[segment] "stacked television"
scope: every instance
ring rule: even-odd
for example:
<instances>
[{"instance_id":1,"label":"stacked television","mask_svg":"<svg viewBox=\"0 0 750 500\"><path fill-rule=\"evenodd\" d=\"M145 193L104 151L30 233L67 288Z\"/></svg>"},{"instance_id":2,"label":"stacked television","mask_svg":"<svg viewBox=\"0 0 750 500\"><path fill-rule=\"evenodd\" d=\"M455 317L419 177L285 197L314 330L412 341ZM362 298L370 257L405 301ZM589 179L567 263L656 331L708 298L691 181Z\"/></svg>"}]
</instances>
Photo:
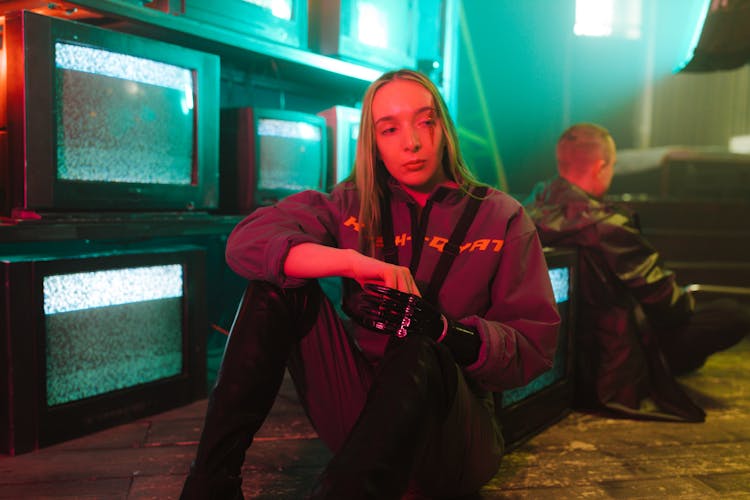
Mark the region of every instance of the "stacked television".
<instances>
[{"instance_id":1,"label":"stacked television","mask_svg":"<svg viewBox=\"0 0 750 500\"><path fill-rule=\"evenodd\" d=\"M306 0L278 0L271 2L264 0L183 0L180 8L170 12L232 34L261 51L272 45L312 52L384 70L400 67L417 67L418 17L428 2L432 8L442 5L442 0L423 1L421 6L417 0L317 0L313 2Z\"/></svg>"},{"instance_id":2,"label":"stacked television","mask_svg":"<svg viewBox=\"0 0 750 500\"><path fill-rule=\"evenodd\" d=\"M247 36L257 43L276 44L302 49L308 49L308 0L210 0L182 0L179 14L204 24L214 26L222 30L229 30L243 36Z\"/></svg>"},{"instance_id":3,"label":"stacked television","mask_svg":"<svg viewBox=\"0 0 750 500\"><path fill-rule=\"evenodd\" d=\"M328 163L328 173L329 187L348 179L352 173L355 163L357 143L359 136L361 109L338 105L324 110L318 113L327 122L330 157Z\"/></svg>"},{"instance_id":4,"label":"stacked television","mask_svg":"<svg viewBox=\"0 0 750 500\"><path fill-rule=\"evenodd\" d=\"M155 218L166 220L206 212L218 206L219 58L214 55L77 22L20 11L5 17L3 48L7 66L2 139L8 148L0 172L0 205L4 219L30 231L55 232L62 224L71 229L87 224L113 224ZM52 240L0 255L0 310L3 321L0 330L0 453L17 454L183 404L205 396L206 248L146 232L135 240L64 242Z\"/></svg>"},{"instance_id":5,"label":"stacked television","mask_svg":"<svg viewBox=\"0 0 750 500\"><path fill-rule=\"evenodd\" d=\"M308 189L323 191L327 188L327 126L324 118L313 114L296 111L253 107L223 108L221 122L222 133L221 158L222 207L225 211L247 213L260 206L272 204L291 194Z\"/></svg>"},{"instance_id":6,"label":"stacked television","mask_svg":"<svg viewBox=\"0 0 750 500\"><path fill-rule=\"evenodd\" d=\"M418 20L418 0L381 0L377 2L366 0L321 0L310 3L310 46L320 53L387 70L402 67L416 68L417 60Z\"/></svg>"},{"instance_id":7,"label":"stacked television","mask_svg":"<svg viewBox=\"0 0 750 500\"><path fill-rule=\"evenodd\" d=\"M7 66L7 120L9 160L2 171L2 209L6 214L19 217L47 212L51 215L71 212L171 210L208 210L218 205L218 158L219 58L214 55L109 30L23 11L6 18L5 43Z\"/></svg>"},{"instance_id":8,"label":"stacked television","mask_svg":"<svg viewBox=\"0 0 750 500\"><path fill-rule=\"evenodd\" d=\"M360 115L355 102L302 110L276 109L257 103L220 110L221 64L217 55L119 31L116 22L112 29L20 10L4 17L2 52L5 59L0 90L0 218L13 224L54 232L61 224L73 229L68 239L81 239L76 245L45 238L50 244L29 245L24 251L0 251L0 312L5 320L0 327L0 453L21 453L185 403L205 395L207 254L204 247L147 232L132 242L122 237L94 242L77 237L77 224L97 225L165 221L221 214L241 215L304 189L326 190L349 177L354 166ZM217 0L213 2L186 0L180 3L158 2L170 14L200 25L261 53L301 58L300 53L317 53L379 70L416 66L418 1L308 0ZM156 1L132 8L158 8ZM64 17L63 9L46 9Z\"/></svg>"}]
</instances>

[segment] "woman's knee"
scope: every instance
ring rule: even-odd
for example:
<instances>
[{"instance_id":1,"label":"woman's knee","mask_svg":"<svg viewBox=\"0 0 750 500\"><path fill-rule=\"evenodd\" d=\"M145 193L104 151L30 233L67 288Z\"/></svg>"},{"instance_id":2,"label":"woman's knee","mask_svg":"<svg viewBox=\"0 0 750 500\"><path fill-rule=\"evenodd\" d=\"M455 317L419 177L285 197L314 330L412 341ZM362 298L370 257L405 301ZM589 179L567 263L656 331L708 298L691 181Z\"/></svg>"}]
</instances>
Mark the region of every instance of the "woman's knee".
<instances>
[{"instance_id":1,"label":"woman's knee","mask_svg":"<svg viewBox=\"0 0 750 500\"><path fill-rule=\"evenodd\" d=\"M309 280L304 286L292 288L282 288L267 281L255 280L249 282L237 315L245 308L262 308L270 311L276 315L279 327L287 321L296 334L295 337L301 338L311 329L317 320L323 300L323 293L317 280Z\"/></svg>"},{"instance_id":2,"label":"woman's knee","mask_svg":"<svg viewBox=\"0 0 750 500\"><path fill-rule=\"evenodd\" d=\"M391 346L383 367L392 365L398 373L394 376L402 378L404 383L410 382L421 388L426 398L431 394L437 394L444 400L444 405L449 407L452 403L457 389L458 379L455 362L450 352L446 347L423 335L412 335L394 342Z\"/></svg>"}]
</instances>

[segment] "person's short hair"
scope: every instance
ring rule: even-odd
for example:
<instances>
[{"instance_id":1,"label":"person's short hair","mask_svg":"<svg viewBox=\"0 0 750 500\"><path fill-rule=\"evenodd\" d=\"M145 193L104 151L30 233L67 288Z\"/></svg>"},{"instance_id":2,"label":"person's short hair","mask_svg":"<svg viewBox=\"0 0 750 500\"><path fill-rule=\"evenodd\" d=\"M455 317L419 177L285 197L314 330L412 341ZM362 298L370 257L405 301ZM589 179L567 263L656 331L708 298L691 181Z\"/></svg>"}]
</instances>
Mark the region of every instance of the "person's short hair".
<instances>
[{"instance_id":1,"label":"person's short hair","mask_svg":"<svg viewBox=\"0 0 750 500\"><path fill-rule=\"evenodd\" d=\"M615 143L608 130L598 125L591 123L579 123L571 126L562 133L558 141L556 150L558 170L561 174L580 176L588 173L592 165L601 160L608 162L613 161L615 152Z\"/></svg>"}]
</instances>

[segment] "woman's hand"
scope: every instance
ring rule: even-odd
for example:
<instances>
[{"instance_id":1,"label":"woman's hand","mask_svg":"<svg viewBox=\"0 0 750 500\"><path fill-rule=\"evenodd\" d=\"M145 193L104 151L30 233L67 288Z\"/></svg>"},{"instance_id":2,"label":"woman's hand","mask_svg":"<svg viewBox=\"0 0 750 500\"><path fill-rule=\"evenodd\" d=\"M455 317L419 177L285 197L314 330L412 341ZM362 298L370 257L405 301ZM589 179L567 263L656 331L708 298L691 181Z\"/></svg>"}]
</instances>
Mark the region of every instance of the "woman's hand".
<instances>
[{"instance_id":1,"label":"woman's hand","mask_svg":"<svg viewBox=\"0 0 750 500\"><path fill-rule=\"evenodd\" d=\"M390 264L364 255L353 250L352 251L354 255L350 255L351 261L350 263L351 269L349 277L356 280L362 286L369 283L377 284L422 297L410 270L406 267Z\"/></svg>"}]
</instances>

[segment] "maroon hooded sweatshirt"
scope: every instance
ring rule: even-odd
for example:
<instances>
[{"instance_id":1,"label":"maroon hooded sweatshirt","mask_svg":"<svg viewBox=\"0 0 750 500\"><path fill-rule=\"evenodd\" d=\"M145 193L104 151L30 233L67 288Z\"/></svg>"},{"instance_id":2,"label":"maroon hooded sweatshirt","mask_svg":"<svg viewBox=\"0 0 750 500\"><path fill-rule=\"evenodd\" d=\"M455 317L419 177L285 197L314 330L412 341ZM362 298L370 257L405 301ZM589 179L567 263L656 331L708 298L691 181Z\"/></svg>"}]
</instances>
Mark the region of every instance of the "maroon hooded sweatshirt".
<instances>
[{"instance_id":1,"label":"maroon hooded sweatshirt","mask_svg":"<svg viewBox=\"0 0 750 500\"><path fill-rule=\"evenodd\" d=\"M475 328L481 336L482 344L477 361L464 368L464 374L487 391L499 391L523 385L551 367L556 346L559 318L544 256L535 226L518 201L505 193L490 189L472 222L438 296L437 307L449 318ZM305 281L284 275L284 261L291 247L306 241L341 248L359 250L359 196L354 183L345 182L336 186L330 194L307 191L290 196L272 206L257 209L238 224L229 237L226 249L227 262L236 273L250 280L265 280L282 287L300 287ZM420 213L416 202L394 181L390 181L390 203L399 264L410 268L421 291L425 291L441 254L469 199L463 191L442 186L435 189ZM388 337L355 325L351 334L367 358L375 363L383 354ZM357 304L361 288L354 280L343 279L343 304ZM374 257L384 260L381 241Z\"/></svg>"}]
</instances>

